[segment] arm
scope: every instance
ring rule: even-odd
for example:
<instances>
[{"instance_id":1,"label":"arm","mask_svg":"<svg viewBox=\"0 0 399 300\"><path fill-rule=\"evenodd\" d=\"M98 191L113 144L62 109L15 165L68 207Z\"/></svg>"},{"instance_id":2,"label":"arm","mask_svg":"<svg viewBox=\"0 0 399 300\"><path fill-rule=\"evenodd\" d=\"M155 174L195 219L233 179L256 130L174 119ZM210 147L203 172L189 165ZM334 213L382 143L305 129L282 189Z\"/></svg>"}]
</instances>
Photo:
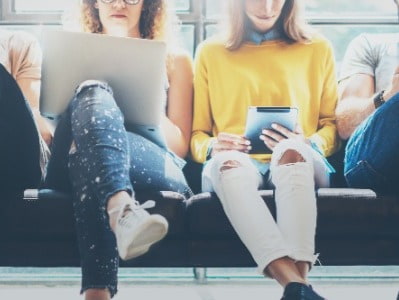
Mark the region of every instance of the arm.
<instances>
[{"instance_id":1,"label":"arm","mask_svg":"<svg viewBox=\"0 0 399 300\"><path fill-rule=\"evenodd\" d=\"M201 44L197 49L197 55L195 61L194 84L194 105L193 124L191 140L191 154L194 161L201 163L205 162L207 157L209 146L216 140L212 136L213 120L210 105L207 68L204 56L204 49Z\"/></svg>"},{"instance_id":2,"label":"arm","mask_svg":"<svg viewBox=\"0 0 399 300\"><path fill-rule=\"evenodd\" d=\"M337 104L338 95L337 90L337 83L335 67L335 62L332 48L330 44L326 44L327 47L324 52L325 54L323 67L324 73L320 78L322 86L321 94L320 98L318 124L317 131L309 137L310 141L315 144L322 153L327 157L333 154L339 147L340 142L338 138L336 123L336 117L335 112Z\"/></svg>"},{"instance_id":3,"label":"arm","mask_svg":"<svg viewBox=\"0 0 399 300\"><path fill-rule=\"evenodd\" d=\"M336 111L337 123L337 127L339 135L342 139L348 139L360 123L370 115L375 109L373 98L375 91L374 77L367 74L356 74L340 82L339 87L339 102Z\"/></svg>"},{"instance_id":4,"label":"arm","mask_svg":"<svg viewBox=\"0 0 399 300\"><path fill-rule=\"evenodd\" d=\"M29 104L31 108L34 118L39 130L40 134L48 146L52 141L54 129L47 121L47 120L40 115L39 106L40 84L40 80L31 79L27 78L17 78L17 82Z\"/></svg>"},{"instance_id":5,"label":"arm","mask_svg":"<svg viewBox=\"0 0 399 300\"><path fill-rule=\"evenodd\" d=\"M162 125L166 138L168 146L174 153L183 158L188 154L189 144L191 134L192 120L193 77L193 71L191 59L187 54L180 54L173 56L172 61L168 70L169 87L168 96L167 117L162 119Z\"/></svg>"},{"instance_id":6,"label":"arm","mask_svg":"<svg viewBox=\"0 0 399 300\"><path fill-rule=\"evenodd\" d=\"M367 117L375 111L374 99L375 93L375 83L373 76L366 74L356 74L341 82L340 81L339 90L339 97L340 101L336 111L337 119L337 126L339 134L342 139L348 139L360 123L364 121ZM393 76L391 85L387 87L383 95L383 99L387 101L392 98L395 94L399 92L399 67L398 65Z\"/></svg>"},{"instance_id":7,"label":"arm","mask_svg":"<svg viewBox=\"0 0 399 300\"><path fill-rule=\"evenodd\" d=\"M202 44L197 50L194 80L194 110L193 131L191 139L191 154L193 159L197 162L202 163L219 152L230 150L235 150L245 152L247 152L251 149L250 142L243 137L238 135L224 132L219 132L215 137L213 130L213 116L211 110L208 81L209 80L207 66L207 65ZM211 148L212 152L208 152Z\"/></svg>"},{"instance_id":8,"label":"arm","mask_svg":"<svg viewBox=\"0 0 399 300\"><path fill-rule=\"evenodd\" d=\"M349 45L346 51L342 65L339 83L339 102L336 111L337 123L337 127L339 135L342 139L348 139L360 123L362 123L370 114L374 112L375 108L373 101L373 96L376 92L375 87L375 70L379 63L381 55L379 38L375 38L366 34L362 34L355 38Z\"/></svg>"},{"instance_id":9,"label":"arm","mask_svg":"<svg viewBox=\"0 0 399 300\"><path fill-rule=\"evenodd\" d=\"M24 33L20 33L14 36L12 43L13 46L10 55L13 72L17 82L29 104L40 133L46 143L50 145L52 140L54 129L47 120L40 115L39 108L40 87L41 81L41 68L42 54L38 42L29 35Z\"/></svg>"}]
</instances>

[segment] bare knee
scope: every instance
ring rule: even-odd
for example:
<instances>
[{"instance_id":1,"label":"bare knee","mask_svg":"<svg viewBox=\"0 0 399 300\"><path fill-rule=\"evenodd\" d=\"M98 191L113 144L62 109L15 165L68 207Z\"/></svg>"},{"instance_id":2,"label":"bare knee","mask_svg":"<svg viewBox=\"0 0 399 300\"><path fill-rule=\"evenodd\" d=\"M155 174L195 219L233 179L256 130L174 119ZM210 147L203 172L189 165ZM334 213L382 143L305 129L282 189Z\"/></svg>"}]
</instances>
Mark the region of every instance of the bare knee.
<instances>
[{"instance_id":1,"label":"bare knee","mask_svg":"<svg viewBox=\"0 0 399 300\"><path fill-rule=\"evenodd\" d=\"M220 169L220 173L221 172L232 169L242 166L241 163L235 160L228 160L224 162Z\"/></svg>"},{"instance_id":2,"label":"bare knee","mask_svg":"<svg viewBox=\"0 0 399 300\"><path fill-rule=\"evenodd\" d=\"M288 150L284 152L284 153L281 157L278 163L278 165L284 165L291 164L299 162L305 162L305 160L301 154L297 151L292 149L288 149Z\"/></svg>"}]
</instances>

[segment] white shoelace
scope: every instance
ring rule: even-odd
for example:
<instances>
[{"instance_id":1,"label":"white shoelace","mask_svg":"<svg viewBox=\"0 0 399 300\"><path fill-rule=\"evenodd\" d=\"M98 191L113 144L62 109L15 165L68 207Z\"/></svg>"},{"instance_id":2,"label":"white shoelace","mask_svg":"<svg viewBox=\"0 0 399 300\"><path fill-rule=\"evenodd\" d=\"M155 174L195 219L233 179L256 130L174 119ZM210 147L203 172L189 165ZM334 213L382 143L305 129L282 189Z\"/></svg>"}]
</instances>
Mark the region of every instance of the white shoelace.
<instances>
[{"instance_id":1,"label":"white shoelace","mask_svg":"<svg viewBox=\"0 0 399 300\"><path fill-rule=\"evenodd\" d=\"M138 210L151 208L155 207L156 202L153 200L148 200L142 204L141 205L138 201L134 201L134 204L136 205L132 206L129 202L129 204L125 204L114 208L106 212L110 215L116 212L118 212L122 210L124 211L128 210L125 208L127 208L133 211L134 210Z\"/></svg>"},{"instance_id":2,"label":"white shoelace","mask_svg":"<svg viewBox=\"0 0 399 300\"><path fill-rule=\"evenodd\" d=\"M135 205L127 204L122 208L121 207L115 208L108 212L110 214L114 213L114 212L122 210L121 214L124 216L119 217L119 218L117 222L123 227L131 227L135 222L134 223L134 218L129 217L129 210L138 216L142 215L144 210L147 209L155 207L155 201L151 200L147 200L147 201L142 204L141 204L137 201L134 202Z\"/></svg>"},{"instance_id":3,"label":"white shoelace","mask_svg":"<svg viewBox=\"0 0 399 300\"><path fill-rule=\"evenodd\" d=\"M147 200L147 201L142 204L141 204L137 201L133 202L136 204L132 209L134 210L143 209L147 209L155 207L156 203L154 200Z\"/></svg>"}]
</instances>

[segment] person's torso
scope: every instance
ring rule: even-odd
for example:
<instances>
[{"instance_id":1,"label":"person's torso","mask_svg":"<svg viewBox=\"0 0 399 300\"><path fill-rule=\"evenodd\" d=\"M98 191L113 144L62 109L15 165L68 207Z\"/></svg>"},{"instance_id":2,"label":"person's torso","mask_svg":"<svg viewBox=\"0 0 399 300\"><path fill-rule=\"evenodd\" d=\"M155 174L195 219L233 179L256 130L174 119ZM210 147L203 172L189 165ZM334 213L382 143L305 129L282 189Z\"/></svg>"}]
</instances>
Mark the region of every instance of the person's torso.
<instances>
[{"instance_id":1,"label":"person's torso","mask_svg":"<svg viewBox=\"0 0 399 300\"><path fill-rule=\"evenodd\" d=\"M306 135L310 135L317 131L323 88L326 41L317 40L309 44L289 44L279 41L273 41L265 42L260 45L246 44L237 51L228 51L221 44L210 45L207 60L207 79L209 90L210 105L214 122L214 135L221 131L239 134L244 134L248 106L289 106L299 108L299 123L303 128Z\"/></svg>"}]
</instances>

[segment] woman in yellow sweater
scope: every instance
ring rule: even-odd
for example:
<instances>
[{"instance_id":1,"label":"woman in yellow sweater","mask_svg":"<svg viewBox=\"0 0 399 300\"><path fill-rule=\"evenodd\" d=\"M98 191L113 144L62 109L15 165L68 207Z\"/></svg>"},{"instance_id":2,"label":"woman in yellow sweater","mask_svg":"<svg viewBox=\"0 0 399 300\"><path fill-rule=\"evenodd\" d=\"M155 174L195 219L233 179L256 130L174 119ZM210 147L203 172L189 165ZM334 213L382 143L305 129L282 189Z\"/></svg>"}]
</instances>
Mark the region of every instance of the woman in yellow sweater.
<instances>
[{"instance_id":1,"label":"woman in yellow sweater","mask_svg":"<svg viewBox=\"0 0 399 300\"><path fill-rule=\"evenodd\" d=\"M191 142L191 149L194 160L205 164L202 177L203 190L216 192L233 227L252 255L262 273L275 279L285 288L283 299L324 299L313 291L307 282L307 273L316 259L314 252L317 209L314 188L328 186L330 169L324 158L334 152L338 145L334 113L337 97L336 82L332 49L326 40L313 34L300 18L297 0L230 0L228 6L228 29L224 39L214 39L204 42L197 51L194 85L195 90L193 132ZM297 107L299 111L297 128L293 132L275 123L273 130L265 130L258 136L272 150L272 154L250 155L251 142L243 137L248 106L286 106ZM277 223L257 191L259 187L274 188L277 213Z\"/></svg>"}]
</instances>

